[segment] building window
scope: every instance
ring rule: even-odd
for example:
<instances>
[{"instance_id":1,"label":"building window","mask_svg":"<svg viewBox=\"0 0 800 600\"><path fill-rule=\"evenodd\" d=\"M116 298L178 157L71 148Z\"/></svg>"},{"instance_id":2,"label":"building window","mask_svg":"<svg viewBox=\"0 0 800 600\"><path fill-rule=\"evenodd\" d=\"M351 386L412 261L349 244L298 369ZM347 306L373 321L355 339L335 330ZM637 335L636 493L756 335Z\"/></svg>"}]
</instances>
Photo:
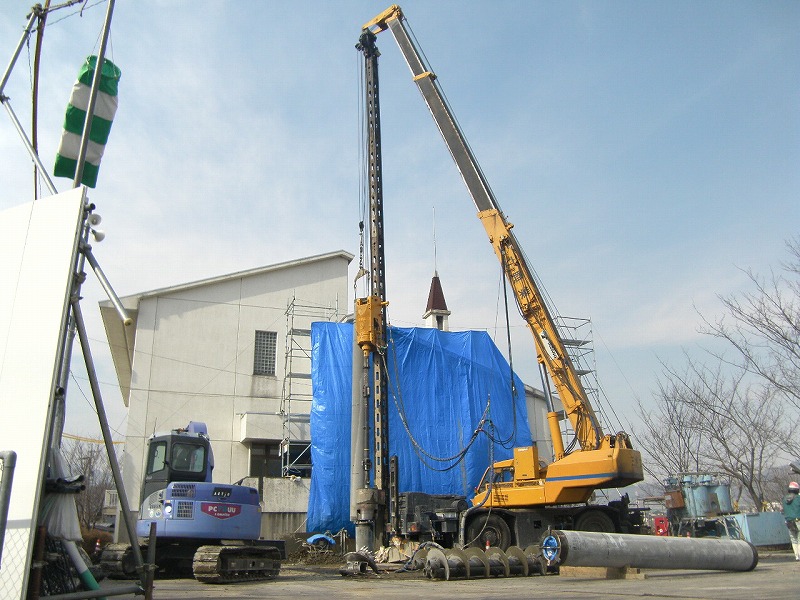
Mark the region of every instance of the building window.
<instances>
[{"instance_id":1,"label":"building window","mask_svg":"<svg viewBox=\"0 0 800 600\"><path fill-rule=\"evenodd\" d=\"M250 471L249 475L252 477L272 477L276 478L281 476L281 467L280 444L278 441L273 443L259 444L252 444L250 451Z\"/></svg>"},{"instance_id":2,"label":"building window","mask_svg":"<svg viewBox=\"0 0 800 600\"><path fill-rule=\"evenodd\" d=\"M269 442L261 444L255 443L250 446L250 477L269 477L274 478L291 476L309 478L312 470L310 443L294 442L288 444L289 455L287 456L280 454L286 451L287 444L279 442Z\"/></svg>"},{"instance_id":3,"label":"building window","mask_svg":"<svg viewBox=\"0 0 800 600\"><path fill-rule=\"evenodd\" d=\"M253 375L260 375L275 376L276 372L276 359L277 333L273 331L255 331L255 346Z\"/></svg>"}]
</instances>

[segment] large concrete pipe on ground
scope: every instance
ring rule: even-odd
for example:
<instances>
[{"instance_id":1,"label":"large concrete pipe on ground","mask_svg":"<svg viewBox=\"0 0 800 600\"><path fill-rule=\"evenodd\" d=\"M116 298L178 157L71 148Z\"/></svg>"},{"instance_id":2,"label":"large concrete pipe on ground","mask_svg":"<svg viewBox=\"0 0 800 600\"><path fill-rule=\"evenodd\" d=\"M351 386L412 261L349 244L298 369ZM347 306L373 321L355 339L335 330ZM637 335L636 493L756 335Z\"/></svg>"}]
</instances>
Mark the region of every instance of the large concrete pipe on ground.
<instances>
[{"instance_id":1,"label":"large concrete pipe on ground","mask_svg":"<svg viewBox=\"0 0 800 600\"><path fill-rule=\"evenodd\" d=\"M747 541L712 538L690 538L553 530L542 540L543 555L550 563L565 566L653 568L660 569L681 569L749 571L755 568L758 562L758 553L756 548Z\"/></svg>"}]
</instances>

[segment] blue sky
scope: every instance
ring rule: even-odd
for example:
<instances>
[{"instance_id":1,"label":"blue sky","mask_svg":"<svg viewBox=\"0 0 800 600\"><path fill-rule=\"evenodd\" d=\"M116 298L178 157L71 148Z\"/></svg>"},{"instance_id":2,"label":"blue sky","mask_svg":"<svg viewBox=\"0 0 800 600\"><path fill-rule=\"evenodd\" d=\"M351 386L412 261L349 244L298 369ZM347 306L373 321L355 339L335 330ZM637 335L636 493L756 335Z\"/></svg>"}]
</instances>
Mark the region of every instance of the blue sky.
<instances>
[{"instance_id":1,"label":"blue sky","mask_svg":"<svg viewBox=\"0 0 800 600\"><path fill-rule=\"evenodd\" d=\"M745 268L766 274L786 257L784 241L798 233L800 177L800 5L796 2L406 2L403 10L526 254L562 314L592 319L599 380L618 413L631 414L636 398L648 403L663 361L681 361L681 347L700 357L699 312L711 319L722 313L718 297L746 289ZM360 176L360 58L354 47L362 24L389 5L368 1L312 2L169 2L117 1L109 56L122 70L119 107L92 200L98 206L108 238L94 252L120 295L340 249L358 255ZM389 32L379 35L388 300L393 325L420 326L434 265L432 214L436 214L437 265L455 329L488 329L504 350L498 264L459 176ZM90 5L79 16L75 7L51 15L45 35L39 111L40 145L44 164L52 166L67 100L81 60L96 50L106 4ZM0 116L0 209L31 199L31 164L8 118ZM124 432L124 413L96 304L104 295L93 279L85 287L84 306L112 426ZM0 64L7 64L24 24L30 1L9 0L0 5ZM29 123L30 53L25 49L5 91L22 122ZM519 318L512 320L514 363L524 381L538 385L532 339ZM96 431L77 384L88 394L88 384L77 366L67 429L77 435ZM60 191L71 184L57 179Z\"/></svg>"}]
</instances>

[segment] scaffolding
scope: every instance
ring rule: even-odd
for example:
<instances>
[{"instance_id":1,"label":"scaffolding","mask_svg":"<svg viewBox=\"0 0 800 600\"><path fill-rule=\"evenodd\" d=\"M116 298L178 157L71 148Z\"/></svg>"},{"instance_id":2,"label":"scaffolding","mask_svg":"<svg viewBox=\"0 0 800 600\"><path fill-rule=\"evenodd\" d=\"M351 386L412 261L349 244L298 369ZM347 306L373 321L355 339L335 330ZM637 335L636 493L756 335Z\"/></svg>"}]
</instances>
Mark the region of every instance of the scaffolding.
<instances>
[{"instance_id":1,"label":"scaffolding","mask_svg":"<svg viewBox=\"0 0 800 600\"><path fill-rule=\"evenodd\" d=\"M562 342L574 366L576 373L580 378L588 399L598 418L604 426L609 422L609 417L605 412L600 392L600 388L596 373L597 371L593 340L592 321L587 318L562 316L557 315L555 319L557 326L562 337Z\"/></svg>"},{"instance_id":2,"label":"scaffolding","mask_svg":"<svg viewBox=\"0 0 800 600\"><path fill-rule=\"evenodd\" d=\"M289 302L286 311L286 332L285 363L280 412L283 420L283 436L280 447L282 477L309 477L311 470L310 441L310 410L312 398L311 365L311 323L318 321L337 321L340 317L337 301L334 307L318 305L300 300L293 296Z\"/></svg>"}]
</instances>

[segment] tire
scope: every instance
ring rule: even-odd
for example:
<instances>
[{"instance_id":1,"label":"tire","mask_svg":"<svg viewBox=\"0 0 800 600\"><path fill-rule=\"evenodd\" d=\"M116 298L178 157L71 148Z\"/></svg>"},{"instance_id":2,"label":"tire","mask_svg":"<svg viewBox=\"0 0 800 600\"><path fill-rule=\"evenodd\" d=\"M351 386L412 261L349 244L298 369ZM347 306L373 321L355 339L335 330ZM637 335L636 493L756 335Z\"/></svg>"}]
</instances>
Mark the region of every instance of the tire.
<instances>
[{"instance_id":1,"label":"tire","mask_svg":"<svg viewBox=\"0 0 800 600\"><path fill-rule=\"evenodd\" d=\"M574 529L580 531L614 533L617 531L615 524L611 517L604 512L599 510L589 510L584 512L576 519Z\"/></svg>"},{"instance_id":2,"label":"tire","mask_svg":"<svg viewBox=\"0 0 800 600\"><path fill-rule=\"evenodd\" d=\"M489 546L498 547L504 551L511 545L511 534L509 526L504 519L500 516L492 514L483 514L475 517L466 528L467 540L470 546L475 546L481 548L485 548L488 540Z\"/></svg>"}]
</instances>

